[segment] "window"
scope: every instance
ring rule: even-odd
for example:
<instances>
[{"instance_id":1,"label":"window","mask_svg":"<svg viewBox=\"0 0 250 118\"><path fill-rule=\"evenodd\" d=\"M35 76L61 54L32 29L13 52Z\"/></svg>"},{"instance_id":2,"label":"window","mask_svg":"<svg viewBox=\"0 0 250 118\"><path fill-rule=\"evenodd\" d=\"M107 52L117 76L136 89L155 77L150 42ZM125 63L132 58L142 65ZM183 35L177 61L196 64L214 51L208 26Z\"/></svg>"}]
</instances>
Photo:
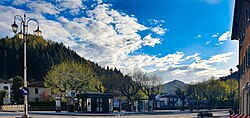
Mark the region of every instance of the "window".
<instances>
[{"instance_id":1,"label":"window","mask_svg":"<svg viewBox=\"0 0 250 118\"><path fill-rule=\"evenodd\" d=\"M35 98L35 102L38 102L40 100L37 98Z\"/></svg>"},{"instance_id":2,"label":"window","mask_svg":"<svg viewBox=\"0 0 250 118\"><path fill-rule=\"evenodd\" d=\"M246 70L248 67L248 48L245 55L246 55L246 60L245 64L246 66Z\"/></svg>"},{"instance_id":3,"label":"window","mask_svg":"<svg viewBox=\"0 0 250 118\"><path fill-rule=\"evenodd\" d=\"M38 94L38 88L35 88L35 94Z\"/></svg>"},{"instance_id":4,"label":"window","mask_svg":"<svg viewBox=\"0 0 250 118\"><path fill-rule=\"evenodd\" d=\"M249 69L250 67L250 46L248 46L247 52L247 56L248 58L246 63L247 63Z\"/></svg>"},{"instance_id":5,"label":"window","mask_svg":"<svg viewBox=\"0 0 250 118\"><path fill-rule=\"evenodd\" d=\"M97 106L96 109L97 112L102 112L102 107L103 99L101 98L97 98L96 101Z\"/></svg>"},{"instance_id":6,"label":"window","mask_svg":"<svg viewBox=\"0 0 250 118\"><path fill-rule=\"evenodd\" d=\"M100 112L102 112L102 106L103 100L104 99L100 98Z\"/></svg>"},{"instance_id":7,"label":"window","mask_svg":"<svg viewBox=\"0 0 250 118\"><path fill-rule=\"evenodd\" d=\"M4 90L8 90L8 86L4 86L4 88L3 86Z\"/></svg>"},{"instance_id":8,"label":"window","mask_svg":"<svg viewBox=\"0 0 250 118\"><path fill-rule=\"evenodd\" d=\"M246 72L246 55L244 58L244 72Z\"/></svg>"}]
</instances>

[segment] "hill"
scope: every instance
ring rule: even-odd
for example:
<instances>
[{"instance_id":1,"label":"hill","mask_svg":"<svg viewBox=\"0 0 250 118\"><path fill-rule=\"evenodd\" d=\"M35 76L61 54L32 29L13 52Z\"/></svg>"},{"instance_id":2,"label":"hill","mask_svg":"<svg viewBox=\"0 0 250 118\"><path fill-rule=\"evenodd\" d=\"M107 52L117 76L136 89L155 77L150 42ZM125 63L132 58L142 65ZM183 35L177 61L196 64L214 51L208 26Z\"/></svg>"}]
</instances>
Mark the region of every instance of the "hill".
<instances>
[{"instance_id":1,"label":"hill","mask_svg":"<svg viewBox=\"0 0 250 118\"><path fill-rule=\"evenodd\" d=\"M229 79L236 79L238 81L239 76L238 78L239 74L237 70L236 72L233 72L232 74L225 76L219 78L219 80L223 81L227 81Z\"/></svg>"},{"instance_id":2,"label":"hill","mask_svg":"<svg viewBox=\"0 0 250 118\"><path fill-rule=\"evenodd\" d=\"M163 86L163 89L164 93L170 94L174 94L175 92L175 88L178 86L183 86L187 85L183 82L178 80L175 80L171 81L167 83L166 82Z\"/></svg>"},{"instance_id":3,"label":"hill","mask_svg":"<svg viewBox=\"0 0 250 118\"><path fill-rule=\"evenodd\" d=\"M100 67L98 64L85 59L77 54L76 52L72 50L68 47L66 47L61 43L59 43L51 41L47 41L41 37L37 37L32 35L29 35L27 41L27 72L28 80L31 81L36 81L43 80L44 77L50 68L54 65L64 61L75 61L80 62L80 63L89 65L94 71L96 76L114 77L118 75L123 77L123 75L120 71L115 68L116 69L109 69L109 67L105 68ZM9 38L8 37L0 39L0 78L2 78L6 80L12 78L16 76L23 76L23 40L19 39L17 36L13 36L15 37Z\"/></svg>"}]
</instances>

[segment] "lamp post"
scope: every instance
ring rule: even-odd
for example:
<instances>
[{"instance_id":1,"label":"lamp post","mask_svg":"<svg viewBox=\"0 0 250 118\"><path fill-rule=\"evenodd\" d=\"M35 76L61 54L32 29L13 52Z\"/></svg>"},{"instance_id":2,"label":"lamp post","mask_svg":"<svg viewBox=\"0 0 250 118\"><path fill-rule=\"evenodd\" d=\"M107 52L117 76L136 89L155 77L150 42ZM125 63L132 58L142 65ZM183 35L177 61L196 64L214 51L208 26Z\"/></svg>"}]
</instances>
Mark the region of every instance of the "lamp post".
<instances>
[{"instance_id":1,"label":"lamp post","mask_svg":"<svg viewBox=\"0 0 250 118\"><path fill-rule=\"evenodd\" d=\"M231 67L230 70L229 69L231 76L233 72L233 69Z\"/></svg>"},{"instance_id":2,"label":"lamp post","mask_svg":"<svg viewBox=\"0 0 250 118\"><path fill-rule=\"evenodd\" d=\"M37 28L34 32L35 36L41 36L41 32L42 33L39 29L39 24L37 20L35 19L26 19L26 15L24 13L24 17L23 17L19 15L15 15L14 18L14 22L11 26L14 33L16 34L18 29L18 25L16 23L16 19L17 17L20 18L21 22L20 32L17 34L19 38L24 40L24 68L24 87L28 88L27 87L27 70L26 55L27 57L26 52L26 43L28 32L28 23L31 21L35 21L37 24ZM21 117L25 118L29 117L28 110L28 100L27 95L24 95L24 115Z\"/></svg>"}]
</instances>

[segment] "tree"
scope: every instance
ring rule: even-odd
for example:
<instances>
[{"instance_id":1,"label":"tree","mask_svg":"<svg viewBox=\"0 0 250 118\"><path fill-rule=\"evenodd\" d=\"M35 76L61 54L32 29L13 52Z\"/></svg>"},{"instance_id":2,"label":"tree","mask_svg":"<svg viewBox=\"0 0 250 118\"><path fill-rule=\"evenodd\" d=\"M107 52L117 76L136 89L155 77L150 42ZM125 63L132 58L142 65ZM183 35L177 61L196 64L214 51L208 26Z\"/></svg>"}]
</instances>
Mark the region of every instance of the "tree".
<instances>
[{"instance_id":1,"label":"tree","mask_svg":"<svg viewBox=\"0 0 250 118\"><path fill-rule=\"evenodd\" d=\"M132 106L133 105L133 101L132 97L140 90L140 88L139 84L132 80L132 78L128 76L125 76L122 81L120 89L121 89L122 94L126 96L128 100L128 103ZM129 111L130 110L131 110L132 107L130 107Z\"/></svg>"},{"instance_id":2,"label":"tree","mask_svg":"<svg viewBox=\"0 0 250 118\"><path fill-rule=\"evenodd\" d=\"M126 75L123 79L121 86L121 91L123 94L124 95L130 100L132 100L132 97L138 92L140 88L139 84L132 80L131 77L127 76Z\"/></svg>"},{"instance_id":3,"label":"tree","mask_svg":"<svg viewBox=\"0 0 250 118\"><path fill-rule=\"evenodd\" d=\"M89 91L91 92L95 92L106 93L108 92L106 91L104 86L100 80L98 79L97 78L97 77L94 78L89 80L89 82L87 86Z\"/></svg>"},{"instance_id":4,"label":"tree","mask_svg":"<svg viewBox=\"0 0 250 118\"><path fill-rule=\"evenodd\" d=\"M117 78L113 78L106 76L108 77L102 76L103 77L99 77L99 82L100 80L99 84L97 80L98 86L99 87L96 87L100 92L105 93L110 93L110 90L111 92L113 88L114 90L114 88L117 84L116 80L115 79Z\"/></svg>"},{"instance_id":5,"label":"tree","mask_svg":"<svg viewBox=\"0 0 250 118\"><path fill-rule=\"evenodd\" d=\"M46 102L50 102L54 101L54 98L50 95L49 95L48 91L44 90L46 91L43 91L40 95L41 101Z\"/></svg>"},{"instance_id":6,"label":"tree","mask_svg":"<svg viewBox=\"0 0 250 118\"><path fill-rule=\"evenodd\" d=\"M233 108L234 104L234 102L239 98L237 97L239 93L238 92L238 84L237 80L233 79L228 79L226 82L226 92L227 96L226 94L228 100L229 100L231 104L231 108Z\"/></svg>"},{"instance_id":7,"label":"tree","mask_svg":"<svg viewBox=\"0 0 250 118\"><path fill-rule=\"evenodd\" d=\"M52 68L47 74L44 79L45 81L45 86L50 88L52 91L53 92L59 94L66 94L64 93L68 90L76 90L77 92L84 91L88 91L86 86L89 81L90 80L94 78L94 74L93 70L86 65L76 62L71 62L67 61L69 62L63 62L58 65L53 66Z\"/></svg>"},{"instance_id":8,"label":"tree","mask_svg":"<svg viewBox=\"0 0 250 118\"><path fill-rule=\"evenodd\" d=\"M13 83L12 88L12 93L11 93L13 98L12 101L12 103L17 104L22 104L23 102L23 96L20 91L20 88L23 87L23 78L20 76L16 76L15 78L14 76L12 83Z\"/></svg>"},{"instance_id":9,"label":"tree","mask_svg":"<svg viewBox=\"0 0 250 118\"><path fill-rule=\"evenodd\" d=\"M227 94L226 89L227 86L225 81L218 81L219 86L218 87L217 89L220 94L218 96L219 104L220 108L224 107L225 106L221 103L226 99L227 95L226 97Z\"/></svg>"},{"instance_id":10,"label":"tree","mask_svg":"<svg viewBox=\"0 0 250 118\"><path fill-rule=\"evenodd\" d=\"M197 82L199 83L193 83L189 85L188 84L188 88L190 92L190 93L189 97L186 97L190 100L188 101L196 101L197 103L196 107L197 107L198 110L199 108L199 101L203 99L204 97L204 95L202 93L202 88L203 90L201 82ZM194 108L194 104L191 102L189 102L189 103L191 110Z\"/></svg>"},{"instance_id":11,"label":"tree","mask_svg":"<svg viewBox=\"0 0 250 118\"><path fill-rule=\"evenodd\" d=\"M182 86L178 85L177 86L175 90L175 93L180 99L182 103L181 109L179 110L183 111L184 109L184 108L186 97L190 95L191 91L191 89L186 85Z\"/></svg>"},{"instance_id":12,"label":"tree","mask_svg":"<svg viewBox=\"0 0 250 118\"><path fill-rule=\"evenodd\" d=\"M150 75L152 76L144 76L146 77L142 78L141 85L141 90L148 96L149 100L149 110L152 111L153 109L153 101L155 100L155 96L159 94L161 90L161 86L163 82L162 78L159 77L155 75Z\"/></svg>"},{"instance_id":13,"label":"tree","mask_svg":"<svg viewBox=\"0 0 250 118\"><path fill-rule=\"evenodd\" d=\"M148 96L149 100L154 100L156 95L160 93L161 89L161 86L163 82L162 78L159 77L155 75L151 75L153 76L147 76L142 79L141 84L141 90Z\"/></svg>"},{"instance_id":14,"label":"tree","mask_svg":"<svg viewBox=\"0 0 250 118\"><path fill-rule=\"evenodd\" d=\"M2 90L0 90L0 105L3 105L3 99L6 97L7 93L6 91Z\"/></svg>"},{"instance_id":15,"label":"tree","mask_svg":"<svg viewBox=\"0 0 250 118\"><path fill-rule=\"evenodd\" d=\"M95 80L94 86L98 92L104 93L117 92L120 88L119 89L121 82L120 78L122 78L122 76L114 75L111 74L107 75L97 76Z\"/></svg>"},{"instance_id":16,"label":"tree","mask_svg":"<svg viewBox=\"0 0 250 118\"><path fill-rule=\"evenodd\" d=\"M218 91L219 86L220 88L219 81L220 80L215 80L212 76L212 78L206 81L202 82L202 88L204 88L200 90L202 90L202 93L208 102L208 108L211 109L211 105L213 101L214 103L220 94L220 91Z\"/></svg>"}]
</instances>

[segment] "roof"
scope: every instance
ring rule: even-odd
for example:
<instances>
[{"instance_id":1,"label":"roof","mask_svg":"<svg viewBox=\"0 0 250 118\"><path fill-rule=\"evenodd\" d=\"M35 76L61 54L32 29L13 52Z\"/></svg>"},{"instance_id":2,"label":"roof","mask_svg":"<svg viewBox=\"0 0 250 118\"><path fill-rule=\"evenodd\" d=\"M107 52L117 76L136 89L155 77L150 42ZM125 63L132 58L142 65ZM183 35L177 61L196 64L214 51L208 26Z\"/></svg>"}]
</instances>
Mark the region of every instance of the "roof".
<instances>
[{"instance_id":1,"label":"roof","mask_svg":"<svg viewBox=\"0 0 250 118\"><path fill-rule=\"evenodd\" d=\"M82 94L77 94L78 99L79 97L82 98L93 98L94 96L94 98L98 97L103 98L113 98L113 96L109 94L105 93L86 93Z\"/></svg>"},{"instance_id":2,"label":"roof","mask_svg":"<svg viewBox=\"0 0 250 118\"><path fill-rule=\"evenodd\" d=\"M164 96L160 96L160 98L180 98L178 96L174 95L162 95Z\"/></svg>"},{"instance_id":3,"label":"roof","mask_svg":"<svg viewBox=\"0 0 250 118\"><path fill-rule=\"evenodd\" d=\"M29 84L28 83L28 87L46 87L44 85L44 81L36 81L38 82L33 82Z\"/></svg>"},{"instance_id":4,"label":"roof","mask_svg":"<svg viewBox=\"0 0 250 118\"><path fill-rule=\"evenodd\" d=\"M5 80L0 78L0 83L11 83L9 81Z\"/></svg>"}]
</instances>

